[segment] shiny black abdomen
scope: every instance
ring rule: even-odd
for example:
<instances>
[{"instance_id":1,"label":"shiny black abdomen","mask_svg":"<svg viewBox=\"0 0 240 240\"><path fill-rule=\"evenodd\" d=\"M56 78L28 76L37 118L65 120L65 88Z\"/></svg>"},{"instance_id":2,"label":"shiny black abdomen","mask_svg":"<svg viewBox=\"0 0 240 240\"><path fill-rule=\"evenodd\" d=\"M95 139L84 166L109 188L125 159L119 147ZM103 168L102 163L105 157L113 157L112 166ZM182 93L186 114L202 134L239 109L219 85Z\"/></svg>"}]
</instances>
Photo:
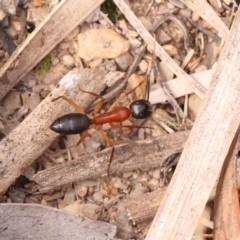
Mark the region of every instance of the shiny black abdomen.
<instances>
[{"instance_id":1,"label":"shiny black abdomen","mask_svg":"<svg viewBox=\"0 0 240 240\"><path fill-rule=\"evenodd\" d=\"M87 130L91 124L91 120L87 117L89 116L79 113L71 113L66 115L65 115L57 119L51 124L50 129L51 129L55 132L62 134L69 135L75 134L79 134Z\"/></svg>"}]
</instances>

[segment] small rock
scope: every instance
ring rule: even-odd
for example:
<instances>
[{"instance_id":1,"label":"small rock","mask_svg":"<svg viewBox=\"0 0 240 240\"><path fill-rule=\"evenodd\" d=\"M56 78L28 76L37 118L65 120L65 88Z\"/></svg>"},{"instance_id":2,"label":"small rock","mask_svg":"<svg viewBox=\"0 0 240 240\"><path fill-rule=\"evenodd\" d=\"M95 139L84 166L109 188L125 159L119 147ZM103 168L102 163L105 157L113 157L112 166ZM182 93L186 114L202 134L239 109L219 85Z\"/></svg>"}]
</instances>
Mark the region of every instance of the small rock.
<instances>
[{"instance_id":1,"label":"small rock","mask_svg":"<svg viewBox=\"0 0 240 240\"><path fill-rule=\"evenodd\" d=\"M44 199L47 201L52 201L62 198L64 196L64 192L57 192L52 195L44 195L43 198Z\"/></svg>"},{"instance_id":2,"label":"small rock","mask_svg":"<svg viewBox=\"0 0 240 240\"><path fill-rule=\"evenodd\" d=\"M178 50L175 46L168 44L166 45L164 45L163 48L170 56L174 56L178 55Z\"/></svg>"},{"instance_id":3,"label":"small rock","mask_svg":"<svg viewBox=\"0 0 240 240\"><path fill-rule=\"evenodd\" d=\"M132 179L136 180L139 176L138 173L134 172L133 177L132 175Z\"/></svg>"},{"instance_id":4,"label":"small rock","mask_svg":"<svg viewBox=\"0 0 240 240\"><path fill-rule=\"evenodd\" d=\"M161 172L160 168L156 168L153 173L153 178L156 179L160 179L160 172Z\"/></svg>"},{"instance_id":5,"label":"small rock","mask_svg":"<svg viewBox=\"0 0 240 240\"><path fill-rule=\"evenodd\" d=\"M32 92L29 97L28 100L27 105L30 110L31 111L32 111L40 104L41 100L40 96L38 96L40 95L34 92Z\"/></svg>"},{"instance_id":6,"label":"small rock","mask_svg":"<svg viewBox=\"0 0 240 240\"><path fill-rule=\"evenodd\" d=\"M123 178L127 179L131 177L133 175L133 171L129 171L131 172L124 172L123 174Z\"/></svg>"},{"instance_id":7,"label":"small rock","mask_svg":"<svg viewBox=\"0 0 240 240\"><path fill-rule=\"evenodd\" d=\"M201 65L199 66L195 69L195 73L196 73L208 70L206 66L205 65Z\"/></svg>"},{"instance_id":8,"label":"small rock","mask_svg":"<svg viewBox=\"0 0 240 240\"><path fill-rule=\"evenodd\" d=\"M2 101L4 107L8 110L11 115L13 113L17 110L15 109L20 109L22 105L20 95L20 93L16 91L10 91L4 99L3 102Z\"/></svg>"},{"instance_id":9,"label":"small rock","mask_svg":"<svg viewBox=\"0 0 240 240\"><path fill-rule=\"evenodd\" d=\"M131 46L132 50L133 49L139 48L142 44L140 40L136 39L130 39L129 42Z\"/></svg>"},{"instance_id":10,"label":"small rock","mask_svg":"<svg viewBox=\"0 0 240 240\"><path fill-rule=\"evenodd\" d=\"M144 128L143 130L142 128L138 130L138 139L140 140L144 140L145 139L145 135L144 132L145 134Z\"/></svg>"},{"instance_id":11,"label":"small rock","mask_svg":"<svg viewBox=\"0 0 240 240\"><path fill-rule=\"evenodd\" d=\"M42 199L40 204L44 206L48 206L47 201L44 199Z\"/></svg>"},{"instance_id":12,"label":"small rock","mask_svg":"<svg viewBox=\"0 0 240 240\"><path fill-rule=\"evenodd\" d=\"M59 48L63 50L65 50L69 48L70 44L68 43L62 42L61 44L60 42Z\"/></svg>"},{"instance_id":13,"label":"small rock","mask_svg":"<svg viewBox=\"0 0 240 240\"><path fill-rule=\"evenodd\" d=\"M74 203L76 197L74 189L69 189L66 193L63 200L67 205Z\"/></svg>"},{"instance_id":14,"label":"small rock","mask_svg":"<svg viewBox=\"0 0 240 240\"><path fill-rule=\"evenodd\" d=\"M165 62L160 62L159 65L159 69L165 81L172 80L174 76L174 74L169 68Z\"/></svg>"},{"instance_id":15,"label":"small rock","mask_svg":"<svg viewBox=\"0 0 240 240\"><path fill-rule=\"evenodd\" d=\"M194 22L197 22L199 20L200 16L198 13L198 11L195 11L193 12L191 17Z\"/></svg>"},{"instance_id":16,"label":"small rock","mask_svg":"<svg viewBox=\"0 0 240 240\"><path fill-rule=\"evenodd\" d=\"M87 195L88 189L86 186L80 186L76 187L76 192L79 197L85 197Z\"/></svg>"},{"instance_id":17,"label":"small rock","mask_svg":"<svg viewBox=\"0 0 240 240\"><path fill-rule=\"evenodd\" d=\"M31 180L35 173L35 171L33 167L29 166L28 166L22 174L23 175L29 179L30 180Z\"/></svg>"},{"instance_id":18,"label":"small rock","mask_svg":"<svg viewBox=\"0 0 240 240\"><path fill-rule=\"evenodd\" d=\"M114 183L113 182L113 187L118 188L123 190L127 190L128 186L122 183L121 179L117 178L113 178L112 180Z\"/></svg>"},{"instance_id":19,"label":"small rock","mask_svg":"<svg viewBox=\"0 0 240 240\"><path fill-rule=\"evenodd\" d=\"M21 23L17 21L12 21L12 24L16 31L20 31L22 27L21 28Z\"/></svg>"},{"instance_id":20,"label":"small rock","mask_svg":"<svg viewBox=\"0 0 240 240\"><path fill-rule=\"evenodd\" d=\"M190 18L191 16L191 10L189 8L185 8L180 10L180 15L186 18Z\"/></svg>"},{"instance_id":21,"label":"small rock","mask_svg":"<svg viewBox=\"0 0 240 240\"><path fill-rule=\"evenodd\" d=\"M78 35L78 53L79 57L80 57L87 60L96 59L94 58L112 59L120 56L125 53L129 50L130 46L127 40L124 39L121 35L114 31L110 29L92 29Z\"/></svg>"},{"instance_id":22,"label":"small rock","mask_svg":"<svg viewBox=\"0 0 240 240\"><path fill-rule=\"evenodd\" d=\"M113 195L117 195L118 193L118 189L114 187L111 187L111 194Z\"/></svg>"},{"instance_id":23,"label":"small rock","mask_svg":"<svg viewBox=\"0 0 240 240\"><path fill-rule=\"evenodd\" d=\"M103 60L101 59L95 59L97 60L93 60L87 64L92 68L94 68L100 66L103 62Z\"/></svg>"},{"instance_id":24,"label":"small rock","mask_svg":"<svg viewBox=\"0 0 240 240\"><path fill-rule=\"evenodd\" d=\"M8 193L8 194L10 198L13 203L24 203L26 196L26 194L22 191L24 190L18 189L11 189Z\"/></svg>"},{"instance_id":25,"label":"small rock","mask_svg":"<svg viewBox=\"0 0 240 240\"><path fill-rule=\"evenodd\" d=\"M143 16L139 18L140 21L148 31L151 29L152 24L150 20L145 17L143 17Z\"/></svg>"},{"instance_id":26,"label":"small rock","mask_svg":"<svg viewBox=\"0 0 240 240\"><path fill-rule=\"evenodd\" d=\"M135 186L129 195L129 198L134 199L135 199L140 195L144 193L145 193L149 192L149 188L142 185L142 184L139 183L135 185Z\"/></svg>"},{"instance_id":27,"label":"small rock","mask_svg":"<svg viewBox=\"0 0 240 240\"><path fill-rule=\"evenodd\" d=\"M146 90L147 80L147 76L145 75L132 74L128 80L129 84L131 89L135 88L140 82L145 81L135 90L136 94L136 98L139 99L144 98Z\"/></svg>"},{"instance_id":28,"label":"small rock","mask_svg":"<svg viewBox=\"0 0 240 240\"><path fill-rule=\"evenodd\" d=\"M116 58L115 57L115 61L121 70L124 71L131 65L134 59L132 55L128 52L126 52L126 53Z\"/></svg>"},{"instance_id":29,"label":"small rock","mask_svg":"<svg viewBox=\"0 0 240 240\"><path fill-rule=\"evenodd\" d=\"M190 119L195 120L200 109L202 103L202 99L195 94L191 94L188 101L188 110Z\"/></svg>"},{"instance_id":30,"label":"small rock","mask_svg":"<svg viewBox=\"0 0 240 240\"><path fill-rule=\"evenodd\" d=\"M64 41L69 42L73 40L79 33L79 27L76 27L73 31L69 33L67 37L64 39Z\"/></svg>"},{"instance_id":31,"label":"small rock","mask_svg":"<svg viewBox=\"0 0 240 240\"><path fill-rule=\"evenodd\" d=\"M18 31L12 26L11 26L6 29L5 30L5 31L10 38L14 40L16 40L18 36Z\"/></svg>"},{"instance_id":32,"label":"small rock","mask_svg":"<svg viewBox=\"0 0 240 240\"><path fill-rule=\"evenodd\" d=\"M63 64L67 67L73 67L75 65L74 60L74 58L70 55L64 55L62 58L62 60Z\"/></svg>"},{"instance_id":33,"label":"small rock","mask_svg":"<svg viewBox=\"0 0 240 240\"><path fill-rule=\"evenodd\" d=\"M171 38L166 32L161 29L160 28L158 32L157 30L157 40L160 44L164 44L170 41L171 39Z\"/></svg>"},{"instance_id":34,"label":"small rock","mask_svg":"<svg viewBox=\"0 0 240 240\"><path fill-rule=\"evenodd\" d=\"M81 201L77 200L79 201L76 201L73 203L61 209L63 209L67 211L72 213L77 214L79 215L81 211L82 207Z\"/></svg>"},{"instance_id":35,"label":"small rock","mask_svg":"<svg viewBox=\"0 0 240 240\"><path fill-rule=\"evenodd\" d=\"M146 73L148 69L148 65L147 61L143 60L139 63L139 69L144 73Z\"/></svg>"},{"instance_id":36,"label":"small rock","mask_svg":"<svg viewBox=\"0 0 240 240\"><path fill-rule=\"evenodd\" d=\"M156 189L157 188L159 184L159 180L154 178L152 178L149 182L149 186L152 191Z\"/></svg>"},{"instance_id":37,"label":"small rock","mask_svg":"<svg viewBox=\"0 0 240 240\"><path fill-rule=\"evenodd\" d=\"M97 205L93 204L82 204L81 212L81 216L82 215L90 219L94 220L98 220L100 215L101 211L97 211L101 208Z\"/></svg>"},{"instance_id":38,"label":"small rock","mask_svg":"<svg viewBox=\"0 0 240 240\"><path fill-rule=\"evenodd\" d=\"M93 199L94 201L102 203L103 201L103 197L101 193L99 192L97 192L93 194Z\"/></svg>"}]
</instances>

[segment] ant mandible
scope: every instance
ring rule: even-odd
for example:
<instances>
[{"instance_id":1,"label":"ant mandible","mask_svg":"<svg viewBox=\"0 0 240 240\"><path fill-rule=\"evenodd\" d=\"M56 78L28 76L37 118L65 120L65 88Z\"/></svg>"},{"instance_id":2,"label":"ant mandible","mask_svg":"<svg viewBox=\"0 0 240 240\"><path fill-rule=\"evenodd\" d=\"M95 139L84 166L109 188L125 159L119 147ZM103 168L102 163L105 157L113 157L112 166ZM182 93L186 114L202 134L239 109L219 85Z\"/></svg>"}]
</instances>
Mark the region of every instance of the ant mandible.
<instances>
[{"instance_id":1,"label":"ant mandible","mask_svg":"<svg viewBox=\"0 0 240 240\"><path fill-rule=\"evenodd\" d=\"M63 150L78 146L89 134L88 131L91 125L96 125L104 140L110 145L112 149L108 166L107 173L109 177L110 173L110 168L112 161L114 153L114 146L113 142L102 129L101 126L104 124L109 123L112 128L118 128L122 127L131 128L150 128L134 125L123 125L121 124L131 116L136 119L144 119L150 116L152 111L150 102L144 99L140 99L132 102L129 107L115 107L115 105L128 95L137 89L145 80L143 80L134 88L125 94L112 105L107 113L96 115L103 105L104 103L104 98L97 94L80 89L81 92L86 93L101 99L95 106L93 110L93 118L89 118L84 112L82 108L70 99L65 96L59 96L51 101L55 101L61 98L67 102L75 108L76 113L72 113L64 115L57 119L51 124L50 129L57 133L62 134L69 135L80 134L80 140L75 144Z\"/></svg>"}]
</instances>

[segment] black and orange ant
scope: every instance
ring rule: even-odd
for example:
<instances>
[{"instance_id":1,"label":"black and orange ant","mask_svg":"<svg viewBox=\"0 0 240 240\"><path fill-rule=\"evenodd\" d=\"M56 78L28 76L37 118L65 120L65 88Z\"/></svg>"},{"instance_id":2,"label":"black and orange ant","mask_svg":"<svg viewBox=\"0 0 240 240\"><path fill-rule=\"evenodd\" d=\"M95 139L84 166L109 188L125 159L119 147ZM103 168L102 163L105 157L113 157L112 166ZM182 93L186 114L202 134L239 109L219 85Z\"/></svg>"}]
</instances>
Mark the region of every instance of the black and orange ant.
<instances>
[{"instance_id":1,"label":"black and orange ant","mask_svg":"<svg viewBox=\"0 0 240 240\"><path fill-rule=\"evenodd\" d=\"M110 168L114 153L114 146L113 142L102 129L101 126L104 124L109 123L112 128L119 128L123 127L130 128L150 128L134 125L123 125L121 124L131 116L136 119L144 119L148 118L152 114L151 105L149 101L144 99L140 99L132 102L129 107L115 107L121 100L134 91L141 85L142 85L145 80L140 82L137 86L125 94L112 105L107 113L96 115L103 105L104 103L104 98L97 94L80 89L81 92L91 94L91 95L101 99L95 106L93 112L94 117L90 118L86 115L81 107L65 96L59 96L51 101L55 101L61 98L67 102L75 108L76 113L70 113L60 117L53 122L50 127L54 132L67 135L80 134L80 140L75 144L65 149L68 149L77 146L89 135L88 130L92 125L96 125L103 138L112 148L108 167L107 172L109 177L110 173Z\"/></svg>"}]
</instances>

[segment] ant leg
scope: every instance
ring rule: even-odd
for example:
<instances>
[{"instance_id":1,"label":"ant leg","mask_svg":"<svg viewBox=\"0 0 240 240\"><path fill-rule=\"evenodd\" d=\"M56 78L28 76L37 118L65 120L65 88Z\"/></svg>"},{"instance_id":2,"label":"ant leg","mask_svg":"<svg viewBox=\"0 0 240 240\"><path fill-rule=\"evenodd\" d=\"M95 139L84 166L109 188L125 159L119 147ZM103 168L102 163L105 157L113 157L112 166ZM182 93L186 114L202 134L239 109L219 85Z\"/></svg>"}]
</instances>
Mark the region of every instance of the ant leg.
<instances>
[{"instance_id":1,"label":"ant leg","mask_svg":"<svg viewBox=\"0 0 240 240\"><path fill-rule=\"evenodd\" d=\"M84 139L88 136L89 136L89 135L88 131L84 131L80 136L80 137L79 141L75 144L68 147L55 153L50 154L48 155L52 155L50 156L54 155L64 152L69 149L74 148L72 147L77 147L77 146L81 144L79 143L82 143Z\"/></svg>"},{"instance_id":2,"label":"ant leg","mask_svg":"<svg viewBox=\"0 0 240 240\"><path fill-rule=\"evenodd\" d=\"M78 105L70 99L63 95L64 96L60 96L58 97L53 99L52 102L53 102L61 98L67 102L76 109L75 110L75 111L80 113L85 114L83 109Z\"/></svg>"},{"instance_id":3,"label":"ant leg","mask_svg":"<svg viewBox=\"0 0 240 240\"><path fill-rule=\"evenodd\" d=\"M145 79L141 81L138 85L128 92L121 97L115 102L113 103L109 110L110 111L114 109L114 108L117 104L118 103L123 99L133 92L147 80L148 79Z\"/></svg>"},{"instance_id":4,"label":"ant leg","mask_svg":"<svg viewBox=\"0 0 240 240\"><path fill-rule=\"evenodd\" d=\"M84 93L87 93L98 98L101 98L100 102L97 103L94 107L93 114L96 115L103 105L105 100L102 96L95 93L83 90L80 88L79 89L80 91Z\"/></svg>"},{"instance_id":5,"label":"ant leg","mask_svg":"<svg viewBox=\"0 0 240 240\"><path fill-rule=\"evenodd\" d=\"M107 172L109 178L110 175L110 168L112 161L114 153L115 147L114 149L114 145L112 141L102 129L99 129L100 132L105 141L112 147L112 149L109 162Z\"/></svg>"},{"instance_id":6,"label":"ant leg","mask_svg":"<svg viewBox=\"0 0 240 240\"><path fill-rule=\"evenodd\" d=\"M110 123L110 126L113 128L121 128L119 129L124 128L131 128L129 129L134 128L136 128L141 129L139 128L148 129L155 129L152 127L145 127L137 125L123 125L120 123L121 124Z\"/></svg>"}]
</instances>

